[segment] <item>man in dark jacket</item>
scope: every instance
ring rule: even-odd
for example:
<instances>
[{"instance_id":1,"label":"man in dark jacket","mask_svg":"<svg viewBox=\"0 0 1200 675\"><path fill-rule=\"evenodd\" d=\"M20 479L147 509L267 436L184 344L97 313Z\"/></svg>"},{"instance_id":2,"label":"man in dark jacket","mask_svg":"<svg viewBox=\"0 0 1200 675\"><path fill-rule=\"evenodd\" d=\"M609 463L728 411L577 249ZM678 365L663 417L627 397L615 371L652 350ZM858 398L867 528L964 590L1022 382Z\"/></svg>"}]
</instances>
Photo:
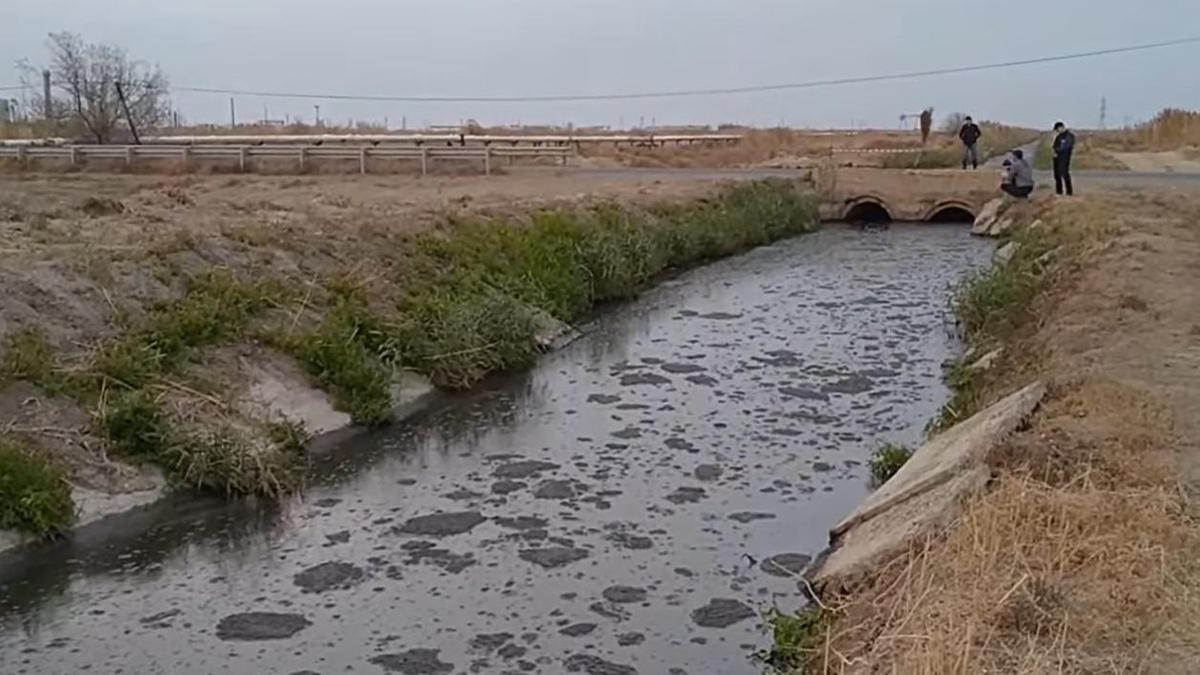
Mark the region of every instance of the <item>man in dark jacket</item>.
<instances>
[{"instance_id":1,"label":"man in dark jacket","mask_svg":"<svg viewBox=\"0 0 1200 675\"><path fill-rule=\"evenodd\" d=\"M1057 195L1073 195L1073 187L1070 172L1070 166L1076 142L1076 137L1066 126L1063 122L1057 122L1054 127L1056 136L1053 142L1053 168Z\"/></svg>"},{"instance_id":2,"label":"man in dark jacket","mask_svg":"<svg viewBox=\"0 0 1200 675\"><path fill-rule=\"evenodd\" d=\"M980 127L974 123L971 117L967 116L964 123L959 132L959 137L964 145L963 169L966 170L969 163L973 169L978 169L979 158L977 144L982 135Z\"/></svg>"}]
</instances>

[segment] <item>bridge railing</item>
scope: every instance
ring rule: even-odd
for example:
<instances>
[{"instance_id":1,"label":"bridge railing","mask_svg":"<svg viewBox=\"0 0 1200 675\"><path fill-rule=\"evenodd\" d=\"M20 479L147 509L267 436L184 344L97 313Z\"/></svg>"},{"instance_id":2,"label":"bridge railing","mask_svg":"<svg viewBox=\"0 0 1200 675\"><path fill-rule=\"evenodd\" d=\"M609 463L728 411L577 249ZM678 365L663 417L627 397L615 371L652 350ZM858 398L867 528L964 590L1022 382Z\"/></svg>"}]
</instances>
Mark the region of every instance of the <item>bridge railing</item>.
<instances>
[{"instance_id":1,"label":"bridge railing","mask_svg":"<svg viewBox=\"0 0 1200 675\"><path fill-rule=\"evenodd\" d=\"M143 160L176 161L186 169L192 162L201 161L235 162L239 171L253 170L256 160L292 160L300 171L322 160L357 161L360 173L367 174L372 159L419 161L422 176L428 174L432 161L479 162L485 174L490 174L495 159L549 159L565 164L575 153L574 146L535 146L493 147L389 145L319 145L151 145L0 146L0 158L14 159L24 167L37 160L56 160L79 166L97 160L121 162L130 167Z\"/></svg>"}]
</instances>

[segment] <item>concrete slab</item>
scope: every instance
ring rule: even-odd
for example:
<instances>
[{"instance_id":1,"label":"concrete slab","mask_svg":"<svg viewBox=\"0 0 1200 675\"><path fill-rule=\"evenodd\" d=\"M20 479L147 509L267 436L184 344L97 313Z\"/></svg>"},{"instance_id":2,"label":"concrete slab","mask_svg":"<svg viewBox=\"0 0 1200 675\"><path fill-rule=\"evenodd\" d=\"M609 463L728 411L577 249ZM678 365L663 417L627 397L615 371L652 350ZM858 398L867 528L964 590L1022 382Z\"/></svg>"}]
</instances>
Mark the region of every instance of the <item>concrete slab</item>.
<instances>
[{"instance_id":1,"label":"concrete slab","mask_svg":"<svg viewBox=\"0 0 1200 675\"><path fill-rule=\"evenodd\" d=\"M923 445L895 475L831 532L831 546L807 572L806 577L819 592L837 591L847 588L892 557L953 521L961 512L965 499L985 489L991 473L985 461L987 454L1023 423L1046 395L1046 386L1039 381L1007 397Z\"/></svg>"},{"instance_id":2,"label":"concrete slab","mask_svg":"<svg viewBox=\"0 0 1200 675\"><path fill-rule=\"evenodd\" d=\"M251 411L261 418L270 420L282 418L302 423L307 431L316 436L346 427L351 424L351 417L346 413L336 410L329 395L310 384L310 379L294 360L272 352L265 352L252 359L241 358L242 375L249 384L245 391L244 400L238 402L238 407Z\"/></svg>"},{"instance_id":3,"label":"concrete slab","mask_svg":"<svg viewBox=\"0 0 1200 675\"><path fill-rule=\"evenodd\" d=\"M848 531L817 563L806 577L813 586L821 592L840 592L848 589L912 545L920 543L924 537L934 535L960 515L966 499L984 490L991 476L987 466L979 465L970 468L933 488L897 505L878 517L866 521Z\"/></svg>"},{"instance_id":4,"label":"concrete slab","mask_svg":"<svg viewBox=\"0 0 1200 675\"><path fill-rule=\"evenodd\" d=\"M832 535L836 538L856 526L964 472L967 468L982 462L988 452L1023 423L1045 396L1046 388L1042 382L1037 382L1005 398L926 443L913 456L889 481L867 498L861 506L832 530Z\"/></svg>"}]
</instances>

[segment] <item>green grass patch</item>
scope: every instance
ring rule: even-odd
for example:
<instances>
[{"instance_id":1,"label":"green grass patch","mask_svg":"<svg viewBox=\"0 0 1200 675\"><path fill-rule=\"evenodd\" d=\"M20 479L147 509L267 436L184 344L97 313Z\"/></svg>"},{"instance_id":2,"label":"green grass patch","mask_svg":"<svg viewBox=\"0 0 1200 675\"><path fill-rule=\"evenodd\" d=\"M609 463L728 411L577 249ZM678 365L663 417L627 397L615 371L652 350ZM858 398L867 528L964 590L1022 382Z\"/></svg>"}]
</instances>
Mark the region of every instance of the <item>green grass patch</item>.
<instances>
[{"instance_id":1,"label":"green grass patch","mask_svg":"<svg viewBox=\"0 0 1200 675\"><path fill-rule=\"evenodd\" d=\"M271 281L243 283L226 270L216 270L191 281L188 291L182 299L159 307L151 312L144 325L118 340L106 344L101 350L92 370L94 388L98 391L104 379L124 388L141 388L162 373L176 368L199 348L227 342L239 336L251 318L265 309L282 301L284 294L280 285Z\"/></svg>"},{"instance_id":2,"label":"green grass patch","mask_svg":"<svg viewBox=\"0 0 1200 675\"><path fill-rule=\"evenodd\" d=\"M770 648L761 650L755 654L756 659L767 667L768 672L780 675L790 675L803 672L819 651L829 627L829 615L816 606L810 606L792 614L782 612L777 609L770 610L765 619L765 627L772 637L772 644Z\"/></svg>"},{"instance_id":3,"label":"green grass patch","mask_svg":"<svg viewBox=\"0 0 1200 675\"><path fill-rule=\"evenodd\" d=\"M1034 300L1048 283L1045 255L1059 248L1062 240L1061 228L1052 221L1036 229L1023 228L1009 238L1019 246L1008 264L996 265L978 274L959 287L952 299L953 310L961 322L970 354L978 356L1005 342L1017 328L1029 320L1029 310ZM953 392L952 398L927 425L926 432L931 435L945 430L979 411L983 398L983 373L969 368L970 363L960 359L946 372L946 380Z\"/></svg>"},{"instance_id":4,"label":"green grass patch","mask_svg":"<svg viewBox=\"0 0 1200 675\"><path fill-rule=\"evenodd\" d=\"M538 353L534 337L539 323L531 307L568 323L583 318L599 303L633 297L669 269L687 267L810 230L817 222L816 200L787 181L762 181L736 185L710 201L638 210L610 203L586 210L538 212L526 223L493 220L458 223L447 231L432 232L418 238L396 304L398 315L383 322L386 337L374 352L385 362L399 364L426 374L440 387L468 387L488 374L528 365Z\"/></svg>"},{"instance_id":5,"label":"green grass patch","mask_svg":"<svg viewBox=\"0 0 1200 675\"><path fill-rule=\"evenodd\" d=\"M869 466L872 486L876 488L880 487L893 477L913 455L913 450L905 445L889 443L880 447L874 452L869 460Z\"/></svg>"},{"instance_id":6,"label":"green grass patch","mask_svg":"<svg viewBox=\"0 0 1200 675\"><path fill-rule=\"evenodd\" d=\"M2 364L0 364L0 372L5 378L23 379L35 382L47 381L53 373L54 365L53 354L42 332L34 328L27 328L10 335Z\"/></svg>"},{"instance_id":7,"label":"green grass patch","mask_svg":"<svg viewBox=\"0 0 1200 675\"><path fill-rule=\"evenodd\" d=\"M0 529L14 529L40 537L49 536L62 531L71 525L75 517L70 488L60 470L47 462L34 456L13 442L0 439Z\"/></svg>"},{"instance_id":8,"label":"green grass patch","mask_svg":"<svg viewBox=\"0 0 1200 675\"><path fill-rule=\"evenodd\" d=\"M299 337L282 339L278 344L297 358L311 375L331 394L337 408L346 412L358 423L378 425L390 417L392 406L390 390L392 372L381 360L379 355L387 339L386 328L380 325L364 303L353 299L340 300L316 329Z\"/></svg>"},{"instance_id":9,"label":"green grass patch","mask_svg":"<svg viewBox=\"0 0 1200 675\"><path fill-rule=\"evenodd\" d=\"M136 463L151 463L163 469L172 481L200 489L232 494L252 494L276 497L293 490L302 479L306 464L305 445L309 437L302 426L280 422L269 426L267 437L274 444L269 448L256 448L229 432L186 432L172 425L160 402L146 391L119 392L111 402L102 421L104 431L121 456Z\"/></svg>"}]
</instances>

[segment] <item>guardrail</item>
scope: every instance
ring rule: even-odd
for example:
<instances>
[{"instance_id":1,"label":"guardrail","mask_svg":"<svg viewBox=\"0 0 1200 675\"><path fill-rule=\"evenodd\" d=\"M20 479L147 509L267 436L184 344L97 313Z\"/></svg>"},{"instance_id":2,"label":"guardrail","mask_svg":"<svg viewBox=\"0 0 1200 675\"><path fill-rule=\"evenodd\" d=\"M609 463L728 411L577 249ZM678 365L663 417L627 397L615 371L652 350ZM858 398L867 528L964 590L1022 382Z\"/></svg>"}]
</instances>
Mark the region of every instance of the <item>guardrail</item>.
<instances>
[{"instance_id":1,"label":"guardrail","mask_svg":"<svg viewBox=\"0 0 1200 675\"><path fill-rule=\"evenodd\" d=\"M733 144L742 141L742 135L719 134L633 135L482 135L460 134L317 134L309 135L258 134L254 135L214 135L192 136L168 135L143 137L142 142L147 145L293 145L305 144L315 146L341 144L399 145L486 146L572 146L609 144L647 146L707 144ZM70 145L67 139L43 138L5 141L0 139L0 146L51 146L60 147Z\"/></svg>"},{"instance_id":2,"label":"guardrail","mask_svg":"<svg viewBox=\"0 0 1200 675\"><path fill-rule=\"evenodd\" d=\"M202 160L236 161L238 169L244 172L252 168L252 162L257 159L294 160L300 170L306 169L311 162L325 159L358 160L360 173L368 173L370 158L419 160L422 176L427 175L431 161L460 161L481 162L485 174L491 174L493 160L506 158L512 161L518 158L548 158L560 161L564 166L575 151L573 146L509 147L415 146L366 145L360 146L256 145L71 145L67 146L28 146L0 147L0 158L15 159L23 165L35 160L66 160L72 165L81 165L90 160L120 161L131 167L139 160L177 160L186 169L191 162Z\"/></svg>"}]
</instances>

